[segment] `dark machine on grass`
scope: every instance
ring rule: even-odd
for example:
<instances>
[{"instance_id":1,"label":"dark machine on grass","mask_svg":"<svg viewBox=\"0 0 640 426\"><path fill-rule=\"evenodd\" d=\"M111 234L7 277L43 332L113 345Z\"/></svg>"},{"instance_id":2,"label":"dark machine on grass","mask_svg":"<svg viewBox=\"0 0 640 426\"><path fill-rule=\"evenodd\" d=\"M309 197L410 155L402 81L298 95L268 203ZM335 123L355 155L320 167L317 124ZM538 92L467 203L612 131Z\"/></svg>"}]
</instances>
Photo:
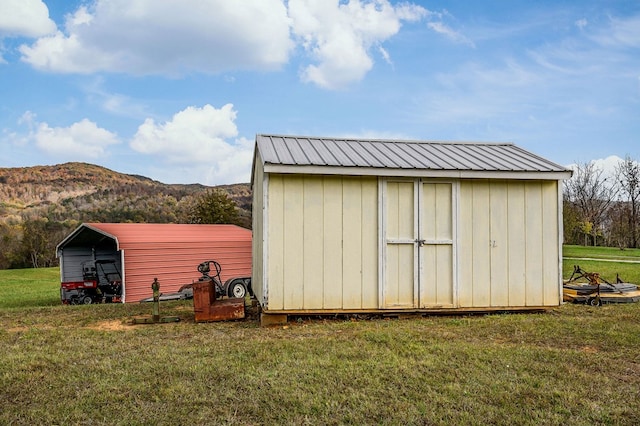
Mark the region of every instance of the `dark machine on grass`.
<instances>
[{"instance_id":1,"label":"dark machine on grass","mask_svg":"<svg viewBox=\"0 0 640 426\"><path fill-rule=\"evenodd\" d=\"M587 272L578 265L574 265L574 269L572 274L569 279L564 282L563 287L563 298L564 302L583 303L594 306L599 306L605 303L631 303L640 301L640 292L637 285L624 282L616 273L616 279L613 283L606 280L598 272Z\"/></svg>"},{"instance_id":2,"label":"dark machine on grass","mask_svg":"<svg viewBox=\"0 0 640 426\"><path fill-rule=\"evenodd\" d=\"M121 302L122 294L122 277L115 260L111 259L103 259L87 261L82 263L82 281L69 281L61 283L61 300L63 304L70 304L74 305L81 304L106 303Z\"/></svg>"}]
</instances>

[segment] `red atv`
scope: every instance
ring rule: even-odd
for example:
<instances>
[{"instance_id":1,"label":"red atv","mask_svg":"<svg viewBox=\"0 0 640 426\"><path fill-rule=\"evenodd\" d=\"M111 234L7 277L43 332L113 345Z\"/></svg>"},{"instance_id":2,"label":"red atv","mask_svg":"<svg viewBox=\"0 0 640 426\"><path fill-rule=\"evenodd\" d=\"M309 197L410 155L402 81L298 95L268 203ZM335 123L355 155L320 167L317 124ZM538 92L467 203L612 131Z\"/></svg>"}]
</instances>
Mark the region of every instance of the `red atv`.
<instances>
[{"instance_id":1,"label":"red atv","mask_svg":"<svg viewBox=\"0 0 640 426\"><path fill-rule=\"evenodd\" d=\"M77 281L61 282L61 300L63 304L70 304L74 305L81 304L104 303L120 302L122 295L122 279L115 260L111 259L85 261L82 264L83 281Z\"/></svg>"}]
</instances>

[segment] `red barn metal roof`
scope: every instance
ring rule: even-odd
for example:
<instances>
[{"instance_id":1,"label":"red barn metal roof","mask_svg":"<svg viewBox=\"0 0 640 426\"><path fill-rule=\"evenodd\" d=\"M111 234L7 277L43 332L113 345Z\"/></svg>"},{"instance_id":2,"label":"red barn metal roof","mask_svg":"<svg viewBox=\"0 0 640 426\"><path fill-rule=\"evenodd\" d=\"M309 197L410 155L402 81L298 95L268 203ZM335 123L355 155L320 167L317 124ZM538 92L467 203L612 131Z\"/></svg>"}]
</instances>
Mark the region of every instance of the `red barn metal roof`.
<instances>
[{"instance_id":1,"label":"red barn metal roof","mask_svg":"<svg viewBox=\"0 0 640 426\"><path fill-rule=\"evenodd\" d=\"M135 302L152 294L151 287L154 277L159 279L162 293L177 291L181 286L192 282L200 277L197 268L198 264L207 260L217 260L222 267L221 278L223 282L227 279L242 276L251 276L251 231L234 225L167 224L109 223L84 223L62 241L57 248L57 253L63 256L63 249L67 246L90 246L100 239L108 238L113 240L122 257L125 301Z\"/></svg>"}]
</instances>

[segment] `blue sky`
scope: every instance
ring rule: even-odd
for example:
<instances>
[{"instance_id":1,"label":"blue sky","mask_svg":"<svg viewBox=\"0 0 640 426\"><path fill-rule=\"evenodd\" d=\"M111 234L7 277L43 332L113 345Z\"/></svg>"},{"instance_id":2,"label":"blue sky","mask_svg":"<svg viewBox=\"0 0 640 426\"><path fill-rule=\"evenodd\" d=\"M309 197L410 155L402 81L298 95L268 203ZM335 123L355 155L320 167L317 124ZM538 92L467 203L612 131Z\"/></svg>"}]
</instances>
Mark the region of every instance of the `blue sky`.
<instances>
[{"instance_id":1,"label":"blue sky","mask_svg":"<svg viewBox=\"0 0 640 426\"><path fill-rule=\"evenodd\" d=\"M80 161L101 165L120 172L143 175L167 183L200 183L210 185L248 181L256 133L436 140L511 142L561 164L630 156L640 161L640 3L636 1L452 1L206 0L0 0L0 167L18 167Z\"/></svg>"}]
</instances>

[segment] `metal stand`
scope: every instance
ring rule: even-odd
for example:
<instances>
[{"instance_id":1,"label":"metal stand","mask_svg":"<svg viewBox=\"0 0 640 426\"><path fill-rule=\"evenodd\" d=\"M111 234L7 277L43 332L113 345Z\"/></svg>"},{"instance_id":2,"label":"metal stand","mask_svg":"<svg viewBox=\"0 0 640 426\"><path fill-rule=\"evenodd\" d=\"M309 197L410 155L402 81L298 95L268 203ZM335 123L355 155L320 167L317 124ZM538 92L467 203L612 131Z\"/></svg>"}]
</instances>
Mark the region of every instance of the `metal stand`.
<instances>
[{"instance_id":1,"label":"metal stand","mask_svg":"<svg viewBox=\"0 0 640 426\"><path fill-rule=\"evenodd\" d=\"M160 317L159 301L160 295L160 284L157 278L155 278L151 286L153 291L153 300L152 317L133 318L133 324L155 324L160 323L179 322L181 318L172 316L166 317Z\"/></svg>"}]
</instances>

